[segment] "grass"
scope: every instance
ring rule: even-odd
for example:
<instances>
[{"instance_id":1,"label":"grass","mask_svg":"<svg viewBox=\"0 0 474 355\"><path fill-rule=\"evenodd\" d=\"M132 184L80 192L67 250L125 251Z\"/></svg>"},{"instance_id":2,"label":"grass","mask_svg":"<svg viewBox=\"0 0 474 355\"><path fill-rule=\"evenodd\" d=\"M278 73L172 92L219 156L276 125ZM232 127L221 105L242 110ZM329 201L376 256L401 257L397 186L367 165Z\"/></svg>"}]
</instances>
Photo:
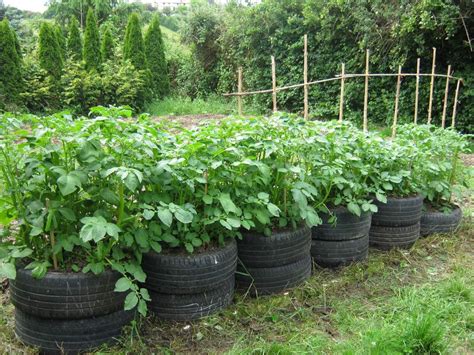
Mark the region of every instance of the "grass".
<instances>
[{"instance_id":1,"label":"grass","mask_svg":"<svg viewBox=\"0 0 474 355\"><path fill-rule=\"evenodd\" d=\"M170 97L150 103L144 111L149 113L153 116L171 116L194 115L222 115L237 114L237 107L235 99L229 99L219 96L211 96L205 99L200 98L193 100L189 98L174 97ZM250 107L244 107L245 111L243 113L248 115L259 114L257 109Z\"/></svg>"},{"instance_id":2,"label":"grass","mask_svg":"<svg viewBox=\"0 0 474 355\"><path fill-rule=\"evenodd\" d=\"M472 267L474 252L472 221L468 219L461 230L455 235L437 236L419 240L414 248L408 251L394 250L388 253L371 250L369 261L336 270L315 268L313 276L305 285L280 295L255 299L237 295L235 304L221 313L196 322L178 323L161 322L150 318L145 320L139 337L127 335L121 339L121 344L112 348L105 347L100 351L117 354L180 353L217 353L261 355L266 354L311 354L315 353L376 354L408 353L417 354L440 353L469 353L474 347L474 271ZM0 300L0 347L14 353L31 350L23 347L13 336L13 310L5 295Z\"/></svg>"}]
</instances>

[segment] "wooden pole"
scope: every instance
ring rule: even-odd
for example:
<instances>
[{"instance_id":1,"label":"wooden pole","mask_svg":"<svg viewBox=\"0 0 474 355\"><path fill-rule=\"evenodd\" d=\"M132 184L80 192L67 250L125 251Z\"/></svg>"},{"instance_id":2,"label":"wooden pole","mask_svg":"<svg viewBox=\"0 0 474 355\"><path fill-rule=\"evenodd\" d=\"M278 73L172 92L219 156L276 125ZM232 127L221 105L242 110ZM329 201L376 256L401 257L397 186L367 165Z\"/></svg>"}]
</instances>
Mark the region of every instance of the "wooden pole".
<instances>
[{"instance_id":1,"label":"wooden pole","mask_svg":"<svg viewBox=\"0 0 474 355\"><path fill-rule=\"evenodd\" d=\"M445 128L445 124L447 108L448 99L449 87L449 82L451 70L451 65L448 65L446 82L445 89L444 101L443 105L442 120L442 128Z\"/></svg>"},{"instance_id":2,"label":"wooden pole","mask_svg":"<svg viewBox=\"0 0 474 355\"><path fill-rule=\"evenodd\" d=\"M308 95L308 88L309 90L308 83L308 56L307 49L308 43L307 38L307 34L305 34L304 37L304 74L303 72L304 78L304 119L308 119L309 110Z\"/></svg>"},{"instance_id":3,"label":"wooden pole","mask_svg":"<svg viewBox=\"0 0 474 355\"><path fill-rule=\"evenodd\" d=\"M431 125L432 115L432 103L433 99L434 83L435 75L434 77L436 65L436 48L433 48L432 68L431 76L430 89L429 103L428 112L428 119L427 123Z\"/></svg>"},{"instance_id":4,"label":"wooden pole","mask_svg":"<svg viewBox=\"0 0 474 355\"><path fill-rule=\"evenodd\" d=\"M453 106L452 119L451 127L455 128L455 122L457 110L458 97L459 95L460 85L462 80L460 78L457 82L457 84L455 94L454 102Z\"/></svg>"},{"instance_id":5,"label":"wooden pole","mask_svg":"<svg viewBox=\"0 0 474 355\"><path fill-rule=\"evenodd\" d=\"M418 114L419 97L419 93L420 71L420 58L417 58L417 66L416 79L415 98L414 117L414 123L417 124Z\"/></svg>"},{"instance_id":6,"label":"wooden pole","mask_svg":"<svg viewBox=\"0 0 474 355\"><path fill-rule=\"evenodd\" d=\"M341 68L341 87L340 96L339 115L339 122L342 122L343 118L344 99L344 84L345 78L344 80L345 69L345 65L346 64L342 63Z\"/></svg>"},{"instance_id":7,"label":"wooden pole","mask_svg":"<svg viewBox=\"0 0 474 355\"><path fill-rule=\"evenodd\" d=\"M392 137L393 139L396 135L396 131L398 115L399 105L400 88L401 82L401 66L400 64L398 71L397 82L396 89L395 104L393 121L392 130Z\"/></svg>"},{"instance_id":8,"label":"wooden pole","mask_svg":"<svg viewBox=\"0 0 474 355\"><path fill-rule=\"evenodd\" d=\"M242 89L242 67L239 67L238 70L238 94L237 98L238 108L238 115L241 116L242 114L242 95L241 97Z\"/></svg>"},{"instance_id":9,"label":"wooden pole","mask_svg":"<svg viewBox=\"0 0 474 355\"><path fill-rule=\"evenodd\" d=\"M275 60L274 56L271 56L272 68L272 88L273 108L273 112L276 112L277 110L277 100L276 81L276 67Z\"/></svg>"},{"instance_id":10,"label":"wooden pole","mask_svg":"<svg viewBox=\"0 0 474 355\"><path fill-rule=\"evenodd\" d=\"M368 115L367 117L368 109L368 92L369 72L369 55L370 53L368 49L366 51L366 59L365 80L365 85L364 102L363 123L363 131L366 132L368 131Z\"/></svg>"}]
</instances>

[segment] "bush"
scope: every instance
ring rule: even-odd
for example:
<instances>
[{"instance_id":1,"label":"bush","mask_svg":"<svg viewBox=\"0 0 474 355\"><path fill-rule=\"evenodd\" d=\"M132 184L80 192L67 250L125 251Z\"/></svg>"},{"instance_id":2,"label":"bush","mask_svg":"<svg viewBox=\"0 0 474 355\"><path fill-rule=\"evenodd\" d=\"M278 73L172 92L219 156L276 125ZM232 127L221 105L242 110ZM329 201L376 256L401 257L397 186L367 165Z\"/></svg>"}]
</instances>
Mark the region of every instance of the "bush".
<instances>
[{"instance_id":1,"label":"bush","mask_svg":"<svg viewBox=\"0 0 474 355\"><path fill-rule=\"evenodd\" d=\"M0 108L4 107L17 102L19 93L21 89L21 58L18 52L19 48L17 44L18 42L13 30L11 29L7 19L3 19L0 23L0 104Z\"/></svg>"}]
</instances>

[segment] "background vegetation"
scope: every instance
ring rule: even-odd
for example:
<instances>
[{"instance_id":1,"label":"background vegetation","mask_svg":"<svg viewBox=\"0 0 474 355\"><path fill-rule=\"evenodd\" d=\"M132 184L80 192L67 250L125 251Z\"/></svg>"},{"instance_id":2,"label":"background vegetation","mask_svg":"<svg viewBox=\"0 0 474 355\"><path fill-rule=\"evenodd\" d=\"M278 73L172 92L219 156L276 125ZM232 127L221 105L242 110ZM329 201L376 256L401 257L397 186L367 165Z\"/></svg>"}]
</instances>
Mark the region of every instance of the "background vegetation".
<instances>
[{"instance_id":1,"label":"background vegetation","mask_svg":"<svg viewBox=\"0 0 474 355\"><path fill-rule=\"evenodd\" d=\"M314 80L333 76L340 72L340 63L345 62L347 72L364 72L365 48L371 49L371 72L396 72L398 65L403 65L403 72L416 72L416 58L422 58L422 72L430 72L432 47L437 47L437 72L444 74L451 63L455 75L464 78L458 109L459 125L463 130L472 132L474 111L473 88L474 57L470 38L474 36L474 7L470 0L405 0L401 1L335 0L265 0L254 6L246 6L231 0L227 6L209 5L207 1L197 0L187 7L181 7L174 11L166 10L160 13L150 5L113 0L80 1L52 0L48 9L43 15L28 13L9 7L0 10L0 17L6 17L17 34L23 58L22 71L24 87L19 101L13 102L2 94L3 109L26 109L34 111L45 111L68 106L80 111L96 103L131 104L141 111L147 103L159 100L169 93L173 96L194 99L236 90L236 70L241 65L244 70L244 87L254 89L269 88L271 81L270 55L276 56L278 84L298 83L302 81L303 55L303 34L309 34L309 79ZM65 61L63 75L83 78L82 98L75 98L71 93L67 102L54 102L55 94L48 89L51 84L37 67L38 35L42 21L53 22L66 35L74 17L82 32L87 26L87 13L90 8L94 10L101 38L109 31L114 45L114 60L104 62L104 73L98 77L90 77ZM123 43L128 20L131 14L136 14L142 32L155 29L158 18L150 25L154 15L158 14L162 32L165 61L150 52L145 56L154 82L160 82L159 88L147 84L147 75L132 74L133 70L124 63ZM370 81L369 115L372 122L387 124L392 117L396 78L377 78ZM339 89L339 83L335 82L311 87L310 93L311 113L313 117L331 119L337 116ZM363 79L348 80L346 87L346 117L361 122L363 95ZM402 83L400 106L401 121L410 120L413 116L415 78L405 78ZM278 93L279 109L300 113L302 109L302 88ZM435 86L434 122L439 124L445 80L438 79ZM246 104L265 112L271 108L271 95L259 95L246 100ZM426 117L429 89L429 78L422 78L419 116L422 121ZM97 85L98 80L122 82L120 97L110 97L110 92L96 94L105 84ZM167 79L155 77L157 69L167 73ZM453 103L454 81L451 85L450 109ZM71 92L65 84L60 83L61 91ZM142 89L153 87L152 94Z\"/></svg>"}]
</instances>

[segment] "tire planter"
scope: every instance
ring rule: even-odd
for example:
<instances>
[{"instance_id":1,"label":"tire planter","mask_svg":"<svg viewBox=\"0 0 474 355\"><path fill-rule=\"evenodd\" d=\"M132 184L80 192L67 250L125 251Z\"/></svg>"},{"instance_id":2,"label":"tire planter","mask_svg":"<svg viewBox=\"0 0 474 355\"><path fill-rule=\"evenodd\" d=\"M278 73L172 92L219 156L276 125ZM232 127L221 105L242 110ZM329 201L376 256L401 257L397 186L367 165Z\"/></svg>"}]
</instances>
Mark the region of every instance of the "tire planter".
<instances>
[{"instance_id":1,"label":"tire planter","mask_svg":"<svg viewBox=\"0 0 474 355\"><path fill-rule=\"evenodd\" d=\"M320 216L324 222L320 225L312 228L312 241L311 254L315 262L319 265L325 267L335 267L366 259L368 255L369 243L369 232L371 224L371 213L364 213L359 217L351 213L344 207L339 207L332 210L332 214L336 216L337 219L335 224L329 224L330 214L324 214Z\"/></svg>"},{"instance_id":2,"label":"tire planter","mask_svg":"<svg viewBox=\"0 0 474 355\"><path fill-rule=\"evenodd\" d=\"M372 225L396 227L407 226L411 226L419 223L421 218L423 205L423 196L419 195L412 197L406 197L402 198L388 197L386 204L376 200L374 202L378 208L378 212L372 215Z\"/></svg>"},{"instance_id":3,"label":"tire planter","mask_svg":"<svg viewBox=\"0 0 474 355\"><path fill-rule=\"evenodd\" d=\"M458 228L461 223L462 217L462 209L458 206L453 206L452 212L448 213L433 211L424 211L421 218L420 235L422 236L426 236L439 233L444 233L448 234L454 232Z\"/></svg>"},{"instance_id":4,"label":"tire planter","mask_svg":"<svg viewBox=\"0 0 474 355\"><path fill-rule=\"evenodd\" d=\"M293 231L282 231L273 233L269 238L259 233L247 232L242 233L243 238L237 242L240 263L237 268L236 279L238 288L244 291L249 290L252 295L265 295L277 293L289 288L297 286L311 276L312 263L310 251L311 247L311 230L305 226Z\"/></svg>"},{"instance_id":5,"label":"tire planter","mask_svg":"<svg viewBox=\"0 0 474 355\"><path fill-rule=\"evenodd\" d=\"M235 240L230 240L224 247L191 255L185 254L148 253L144 255L142 265L147 277L145 287L150 291L151 301L150 308L158 318L181 321L195 319L207 316L231 304L233 299L234 291L234 278L237 262L237 246Z\"/></svg>"},{"instance_id":6,"label":"tire planter","mask_svg":"<svg viewBox=\"0 0 474 355\"><path fill-rule=\"evenodd\" d=\"M369 245L382 250L388 250L394 248L402 248L409 249L416 241L420 235L420 222L422 214L423 200L423 196L417 194L417 196L401 198L392 197L388 197L386 205L376 200L375 202L378 207L378 212L373 214L371 227L369 235Z\"/></svg>"},{"instance_id":7,"label":"tire planter","mask_svg":"<svg viewBox=\"0 0 474 355\"><path fill-rule=\"evenodd\" d=\"M20 340L29 345L39 347L43 353L74 353L90 350L105 343L113 343L120 334L123 327L133 319L135 313L122 311L125 294L114 292L115 284L121 275L113 271L106 271L99 275L76 273L48 272L43 279L38 280L33 278L30 270L19 268L16 279L11 281L11 299L15 308L15 331Z\"/></svg>"}]
</instances>

